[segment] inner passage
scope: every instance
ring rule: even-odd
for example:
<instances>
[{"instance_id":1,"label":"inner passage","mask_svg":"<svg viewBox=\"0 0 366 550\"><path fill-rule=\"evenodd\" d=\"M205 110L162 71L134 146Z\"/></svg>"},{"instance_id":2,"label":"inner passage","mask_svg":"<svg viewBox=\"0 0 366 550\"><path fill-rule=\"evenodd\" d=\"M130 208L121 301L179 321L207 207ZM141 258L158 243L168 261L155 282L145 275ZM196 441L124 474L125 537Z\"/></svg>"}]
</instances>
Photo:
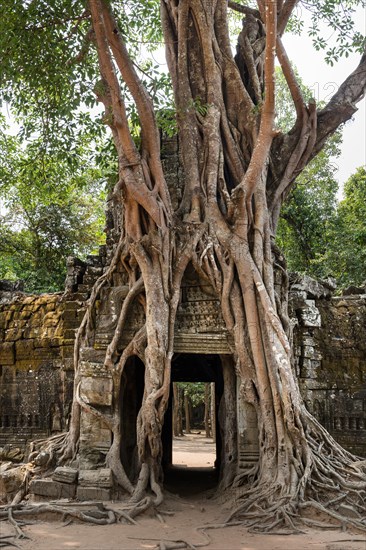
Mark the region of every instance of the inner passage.
<instances>
[{"instance_id":1,"label":"inner passage","mask_svg":"<svg viewBox=\"0 0 366 550\"><path fill-rule=\"evenodd\" d=\"M173 447L172 465L177 467L196 468L214 468L216 460L216 445L215 382L173 382L173 405L172 409Z\"/></svg>"}]
</instances>

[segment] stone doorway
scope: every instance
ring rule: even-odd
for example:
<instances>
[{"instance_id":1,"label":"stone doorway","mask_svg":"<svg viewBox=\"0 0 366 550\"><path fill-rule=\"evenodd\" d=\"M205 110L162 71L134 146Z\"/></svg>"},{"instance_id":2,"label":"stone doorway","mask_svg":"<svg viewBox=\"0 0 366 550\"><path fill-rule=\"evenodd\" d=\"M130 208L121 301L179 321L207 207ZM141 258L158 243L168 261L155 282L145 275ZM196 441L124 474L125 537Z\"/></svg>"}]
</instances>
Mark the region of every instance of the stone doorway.
<instances>
[{"instance_id":1,"label":"stone doorway","mask_svg":"<svg viewBox=\"0 0 366 550\"><path fill-rule=\"evenodd\" d=\"M142 402L144 390L144 385L145 367L142 361L136 356L131 356L126 363L122 376L120 394L120 411L121 433L121 441L120 454L121 462L129 479L134 482L138 472L137 463L137 433L136 428L137 422L137 418Z\"/></svg>"},{"instance_id":2,"label":"stone doorway","mask_svg":"<svg viewBox=\"0 0 366 550\"><path fill-rule=\"evenodd\" d=\"M220 356L216 354L184 353L177 353L172 360L171 389L169 403L165 418L162 436L163 450L164 485L170 491L186 494L190 492L199 492L217 485L218 481L223 477L228 458L225 449L232 447L236 448L236 439L232 444L224 445L228 436L235 439L236 433L235 426L230 430L231 434L227 434L227 400L231 398L235 410L235 392L236 384L235 373L228 356ZM216 454L214 467L200 468L185 466L184 468L173 464L173 390L172 386L174 382L207 382L214 384L215 394ZM230 462L235 460L234 453L230 453ZM237 419L229 415L232 425Z\"/></svg>"}]
</instances>

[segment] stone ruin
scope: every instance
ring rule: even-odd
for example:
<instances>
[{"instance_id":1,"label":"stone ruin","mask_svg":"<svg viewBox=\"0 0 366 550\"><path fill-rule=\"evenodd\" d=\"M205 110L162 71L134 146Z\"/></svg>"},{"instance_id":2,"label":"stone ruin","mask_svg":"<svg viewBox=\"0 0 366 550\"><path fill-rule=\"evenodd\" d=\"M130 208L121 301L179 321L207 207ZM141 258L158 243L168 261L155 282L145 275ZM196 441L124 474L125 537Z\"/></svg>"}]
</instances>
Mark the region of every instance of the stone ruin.
<instances>
[{"instance_id":1,"label":"stone ruin","mask_svg":"<svg viewBox=\"0 0 366 550\"><path fill-rule=\"evenodd\" d=\"M107 212L107 245L100 248L99 255L89 256L85 262L69 258L65 293L26 295L21 287L5 282L0 282L0 465L0 490L5 500L11 500L17 489L16 479L7 474L10 463L27 461L30 442L66 431L69 423L73 389L73 353L75 333L81 322L92 286L107 265L118 233L118 210L114 205ZM331 281L318 282L306 276L294 274L290 276L289 310L293 334L294 366L302 395L309 410L345 448L366 458L366 288L350 289L354 293L336 296ZM259 452L255 409L243 400L237 381L230 350L230 342L221 314L219 304L209 288L203 284L188 269L184 278L177 317L172 368L172 381L215 382L217 434L216 450L218 471L229 464L237 472L258 460ZM77 498L81 500L106 500L114 496L112 474L103 464L111 443L111 433L102 421L83 409L82 413L78 462L70 467L58 467L49 479L34 479L29 486L34 501L46 498ZM93 348L81 350L81 398L104 413L110 412L112 404L112 379L103 367L104 353L114 331L116 320L109 312L119 309L124 298L124 286L103 289L96 321L96 336ZM122 432L121 460L128 475L133 479L136 441L136 420L144 389L144 366L136 356L130 359L126 367L120 396ZM164 466L172 463L172 405L170 401L166 414L162 437ZM177 151L174 144L165 147L165 168L170 177L170 184L179 197ZM140 310L136 306L131 312L126 332L126 341L140 324ZM223 427L229 416L233 427L229 436Z\"/></svg>"},{"instance_id":2,"label":"stone ruin","mask_svg":"<svg viewBox=\"0 0 366 550\"><path fill-rule=\"evenodd\" d=\"M69 292L36 296L7 288L0 292L0 460L6 463L24 461L31 442L67 430L72 399L73 377L73 348L75 332L81 321L92 284L102 271L106 256L88 257L87 262L69 262L69 280L75 279ZM366 458L366 291L353 295L334 296L330 288L305 276L292 275L289 304L293 334L294 364L301 392L310 411L345 448ZM173 363L173 381L215 381L218 404L217 413L220 426L219 407L223 394L223 371L230 356L226 331L215 299L186 276L178 317L175 344L176 359ZM83 410L78 469L57 468L50 480L34 480L30 485L35 498L76 498L83 500L110 498L113 484L109 470L102 467L111 442L111 433L103 424ZM81 366L83 375L81 393L85 401L104 411L112 405L112 381L103 370L101 360L114 324L104 318L101 308L94 354L84 352ZM143 389L143 370L135 362L128 367L128 379L123 387L125 446L121 451L121 458L126 469L130 469L135 443L134 426ZM236 407L237 447L236 466L238 470L259 458L255 415L241 399L238 387ZM172 414L169 405L163 434L164 458L167 463L171 462L172 441L171 430ZM138 311L130 319L128 330L133 331L138 321ZM219 463L223 445L223 436L218 438L217 453ZM79 470L79 482L74 484Z\"/></svg>"}]
</instances>

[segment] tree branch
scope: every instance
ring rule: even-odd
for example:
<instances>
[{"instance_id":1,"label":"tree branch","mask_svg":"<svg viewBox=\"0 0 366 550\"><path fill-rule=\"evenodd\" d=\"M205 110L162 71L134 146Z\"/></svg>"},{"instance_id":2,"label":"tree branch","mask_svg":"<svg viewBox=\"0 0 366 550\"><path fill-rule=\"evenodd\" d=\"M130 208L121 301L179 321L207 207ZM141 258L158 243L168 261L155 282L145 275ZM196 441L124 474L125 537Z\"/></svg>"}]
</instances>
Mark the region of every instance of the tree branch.
<instances>
[{"instance_id":1,"label":"tree branch","mask_svg":"<svg viewBox=\"0 0 366 550\"><path fill-rule=\"evenodd\" d=\"M273 130L275 111L275 84L274 71L276 40L277 16L277 12L276 2L266 0L265 4L266 22L265 74L265 97L261 112L261 121L258 135L249 166L243 180L235 190L234 193L237 197L244 190L243 198L249 204L254 191L266 162L273 138L274 134Z\"/></svg>"},{"instance_id":2,"label":"tree branch","mask_svg":"<svg viewBox=\"0 0 366 550\"><path fill-rule=\"evenodd\" d=\"M245 15L252 15L258 19L260 18L260 14L258 10L253 9L247 6L245 6L231 0L229 0L228 3L228 7L237 12L242 13Z\"/></svg>"},{"instance_id":3,"label":"tree branch","mask_svg":"<svg viewBox=\"0 0 366 550\"><path fill-rule=\"evenodd\" d=\"M278 35L281 36L284 32L287 24L289 20L294 9L298 3L298 0L286 0L284 3L283 7L278 17Z\"/></svg>"},{"instance_id":4,"label":"tree branch","mask_svg":"<svg viewBox=\"0 0 366 550\"><path fill-rule=\"evenodd\" d=\"M366 89L366 51L365 51L358 66L346 79L342 84L326 106L318 112L318 128L316 142L311 157L312 158L322 149L327 138L335 132L340 125L350 119L357 110L356 104L365 97Z\"/></svg>"},{"instance_id":5,"label":"tree branch","mask_svg":"<svg viewBox=\"0 0 366 550\"><path fill-rule=\"evenodd\" d=\"M304 168L323 148L327 139L337 130L340 125L350 119L357 110L356 104L364 97L366 90L366 51L358 66L346 79L325 107L321 111L315 112L315 103L310 103L298 128L283 136L279 136L274 142L271 151L272 164L276 165L275 178L267 188L269 207L272 214L272 229L275 230L281 205L294 183L296 178Z\"/></svg>"},{"instance_id":6,"label":"tree branch","mask_svg":"<svg viewBox=\"0 0 366 550\"><path fill-rule=\"evenodd\" d=\"M276 48L277 56L279 61L288 86L296 111L298 120L302 119L306 108L304 99L302 93L301 89L297 81L296 76L293 70L289 59L286 51L283 45L281 38L279 36L277 37Z\"/></svg>"}]
</instances>

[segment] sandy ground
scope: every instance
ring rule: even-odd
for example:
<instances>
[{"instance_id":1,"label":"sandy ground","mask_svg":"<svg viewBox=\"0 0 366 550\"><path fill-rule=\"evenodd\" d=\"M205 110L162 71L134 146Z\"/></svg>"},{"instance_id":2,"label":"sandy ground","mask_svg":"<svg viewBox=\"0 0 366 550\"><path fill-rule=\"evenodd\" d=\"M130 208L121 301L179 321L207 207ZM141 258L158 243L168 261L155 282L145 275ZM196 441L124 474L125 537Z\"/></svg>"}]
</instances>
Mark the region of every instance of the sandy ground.
<instances>
[{"instance_id":1,"label":"sandy ground","mask_svg":"<svg viewBox=\"0 0 366 550\"><path fill-rule=\"evenodd\" d=\"M200 434L175 439L173 451L173 461L175 465L167 476L167 488L170 492L161 508L166 511L174 512L174 516L165 516L162 524L153 513L138 517L138 526L115 524L108 526L98 526L72 523L68 525L58 522L38 522L22 529L31 539L16 541L20 548L26 550L70 550L74 549L93 550L144 550L154 549L160 540L185 540L194 545L206 542L205 537L196 529L206 525L222 523L229 512L228 506L213 498L213 488L216 482L213 464L215 457L215 445ZM251 535L243 526L208 531L211 541L207 548L213 550L366 550L366 540L362 535L336 531L320 531L306 528L303 535L277 536ZM12 532L12 527L4 522L0 524L1 536ZM118 509L120 503L116 502L111 505ZM201 489L208 489L203 494Z\"/></svg>"}]
</instances>

